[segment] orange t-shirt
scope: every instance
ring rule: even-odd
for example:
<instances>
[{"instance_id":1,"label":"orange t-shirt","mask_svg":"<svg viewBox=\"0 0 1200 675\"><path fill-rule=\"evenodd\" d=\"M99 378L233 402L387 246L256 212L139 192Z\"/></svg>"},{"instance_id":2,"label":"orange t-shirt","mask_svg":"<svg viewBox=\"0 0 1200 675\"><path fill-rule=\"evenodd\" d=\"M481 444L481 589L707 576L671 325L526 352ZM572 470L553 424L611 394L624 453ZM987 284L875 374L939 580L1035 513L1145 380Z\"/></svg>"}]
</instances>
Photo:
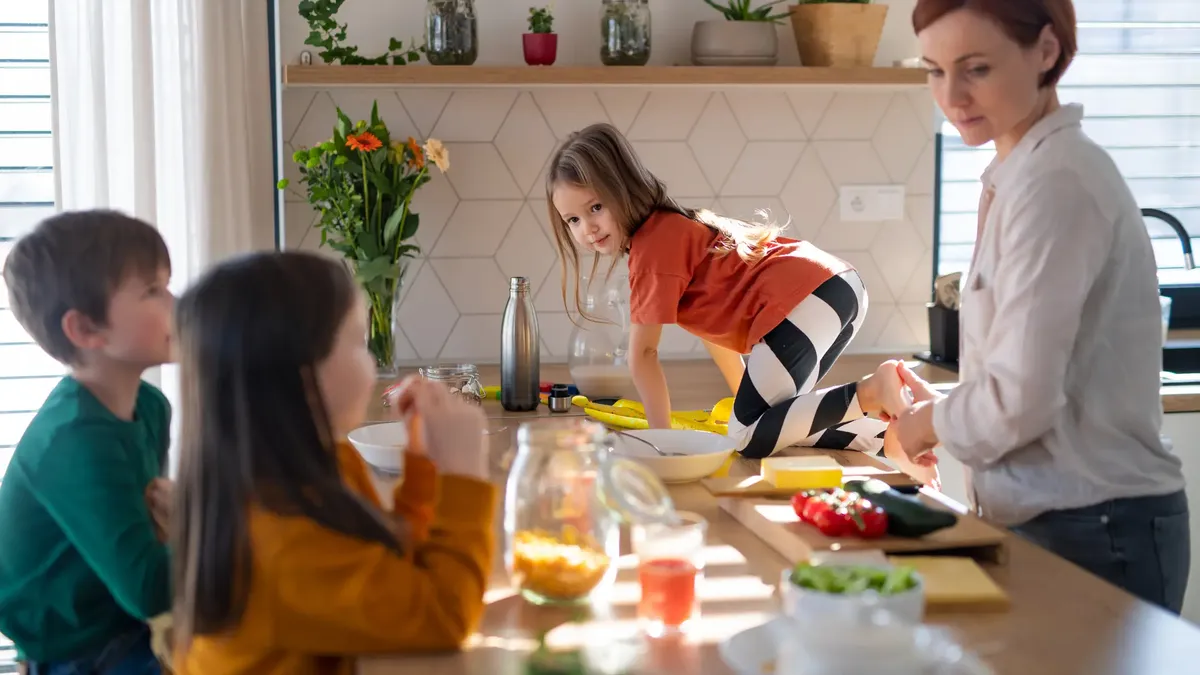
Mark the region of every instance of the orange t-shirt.
<instances>
[{"instance_id":1,"label":"orange t-shirt","mask_svg":"<svg viewBox=\"0 0 1200 675\"><path fill-rule=\"evenodd\" d=\"M631 238L628 262L631 294L631 321L636 324L676 324L693 334L712 343L745 354L821 284L836 275L852 268L849 264L807 242L781 238L774 240L764 258L750 265L733 252L721 256L713 252L721 234L700 223L672 211L657 211L646 220Z\"/></svg>"}]
</instances>

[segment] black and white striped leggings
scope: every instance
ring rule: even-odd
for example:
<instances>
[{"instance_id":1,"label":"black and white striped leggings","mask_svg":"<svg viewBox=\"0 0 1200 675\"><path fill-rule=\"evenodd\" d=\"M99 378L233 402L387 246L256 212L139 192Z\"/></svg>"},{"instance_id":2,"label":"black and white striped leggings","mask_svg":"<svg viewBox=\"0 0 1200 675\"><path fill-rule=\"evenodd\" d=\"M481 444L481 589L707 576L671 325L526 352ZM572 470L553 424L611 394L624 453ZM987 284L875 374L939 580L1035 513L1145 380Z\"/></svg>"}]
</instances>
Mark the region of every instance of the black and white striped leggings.
<instances>
[{"instance_id":1,"label":"black and white striped leggings","mask_svg":"<svg viewBox=\"0 0 1200 675\"><path fill-rule=\"evenodd\" d=\"M728 427L729 436L739 439L739 451L746 457L763 458L791 445L836 449L854 449L875 454L881 451L886 422L866 417L858 405L855 382L813 391L816 384L842 352L862 325L868 305L866 290L857 271L847 271L826 281L796 307L783 322L752 347L736 397Z\"/></svg>"}]
</instances>

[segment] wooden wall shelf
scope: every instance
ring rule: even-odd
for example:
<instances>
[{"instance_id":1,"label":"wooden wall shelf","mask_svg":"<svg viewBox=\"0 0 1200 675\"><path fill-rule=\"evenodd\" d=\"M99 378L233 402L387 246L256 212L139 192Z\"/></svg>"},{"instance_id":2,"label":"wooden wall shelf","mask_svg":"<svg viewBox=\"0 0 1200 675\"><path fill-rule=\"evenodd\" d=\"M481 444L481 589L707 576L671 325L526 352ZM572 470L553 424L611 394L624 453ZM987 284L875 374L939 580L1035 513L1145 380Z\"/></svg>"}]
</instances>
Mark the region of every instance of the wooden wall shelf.
<instances>
[{"instance_id":1,"label":"wooden wall shelf","mask_svg":"<svg viewBox=\"0 0 1200 675\"><path fill-rule=\"evenodd\" d=\"M285 70L285 86L290 87L447 87L636 86L698 86L705 87L810 85L833 86L925 86L926 71L910 68L737 67L657 66L631 67L577 66L530 67L526 66L314 66L288 65Z\"/></svg>"}]
</instances>

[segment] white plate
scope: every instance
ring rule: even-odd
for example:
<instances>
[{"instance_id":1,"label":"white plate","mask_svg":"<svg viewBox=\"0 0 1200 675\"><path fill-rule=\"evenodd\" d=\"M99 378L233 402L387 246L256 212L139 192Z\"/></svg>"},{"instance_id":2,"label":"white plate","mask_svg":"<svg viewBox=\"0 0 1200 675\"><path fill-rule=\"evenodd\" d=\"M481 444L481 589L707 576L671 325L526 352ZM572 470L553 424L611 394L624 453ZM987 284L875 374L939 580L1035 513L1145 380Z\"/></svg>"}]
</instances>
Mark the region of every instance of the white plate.
<instances>
[{"instance_id":1,"label":"white plate","mask_svg":"<svg viewBox=\"0 0 1200 675\"><path fill-rule=\"evenodd\" d=\"M798 658L795 667L789 668L777 662L782 645L796 646L802 642L803 628L784 617L777 617L767 622L737 633L720 643L717 649L724 662L738 675L848 675L869 672L887 672L887 668L863 670L859 664L852 663L853 653L849 650L839 664L843 667L835 669L818 669L814 662L807 658ZM920 653L929 655L928 661L917 671L922 675L992 675L992 670L972 654L965 652L943 637L935 640L936 644L922 647ZM856 628L852 625L836 629L852 636ZM935 631L918 626L917 630L926 630L936 635Z\"/></svg>"},{"instance_id":2,"label":"white plate","mask_svg":"<svg viewBox=\"0 0 1200 675\"><path fill-rule=\"evenodd\" d=\"M384 472L395 475L403 472L403 454L408 442L407 430L404 422L390 422L388 423L366 425L349 433L348 438L367 463Z\"/></svg>"},{"instance_id":3,"label":"white plate","mask_svg":"<svg viewBox=\"0 0 1200 675\"><path fill-rule=\"evenodd\" d=\"M659 455L648 445L620 434L615 435L614 453L636 461L645 465L665 483L678 483L696 481L709 476L722 466L729 454L735 450L737 444L728 437L710 432L694 430L654 429L625 431L624 433L649 441L665 452L683 453L683 456L667 457Z\"/></svg>"}]
</instances>

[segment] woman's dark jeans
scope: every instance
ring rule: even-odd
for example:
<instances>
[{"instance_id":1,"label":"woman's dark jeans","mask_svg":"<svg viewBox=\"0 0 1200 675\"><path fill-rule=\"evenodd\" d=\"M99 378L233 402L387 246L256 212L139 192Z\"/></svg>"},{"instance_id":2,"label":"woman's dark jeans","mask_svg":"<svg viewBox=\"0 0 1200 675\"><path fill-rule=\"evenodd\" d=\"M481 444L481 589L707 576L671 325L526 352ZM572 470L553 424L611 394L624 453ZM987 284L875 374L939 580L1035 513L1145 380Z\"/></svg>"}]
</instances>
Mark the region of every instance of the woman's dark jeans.
<instances>
[{"instance_id":1,"label":"woman's dark jeans","mask_svg":"<svg viewBox=\"0 0 1200 675\"><path fill-rule=\"evenodd\" d=\"M161 665L151 650L151 632L147 626L142 626L140 629L124 634L114 639L95 655L69 661L45 662L31 662L27 664L28 675L162 675Z\"/></svg>"},{"instance_id":2,"label":"woman's dark jeans","mask_svg":"<svg viewBox=\"0 0 1200 675\"><path fill-rule=\"evenodd\" d=\"M1180 491L1166 495L1118 499L1087 507L1048 512L1012 529L1022 536L1140 598L1178 614L1181 609L1190 569L1190 545L1188 505L1185 493Z\"/></svg>"}]
</instances>

